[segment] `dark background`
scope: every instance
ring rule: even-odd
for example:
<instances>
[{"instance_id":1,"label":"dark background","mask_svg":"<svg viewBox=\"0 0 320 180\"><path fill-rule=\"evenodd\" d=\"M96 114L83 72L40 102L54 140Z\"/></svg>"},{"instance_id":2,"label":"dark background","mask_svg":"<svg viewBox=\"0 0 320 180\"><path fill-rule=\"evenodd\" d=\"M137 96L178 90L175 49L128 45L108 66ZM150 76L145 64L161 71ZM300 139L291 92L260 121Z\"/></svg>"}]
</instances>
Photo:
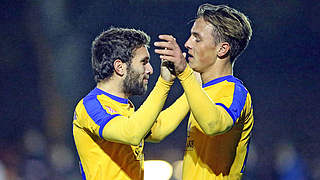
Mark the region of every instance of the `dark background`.
<instances>
[{"instance_id":1,"label":"dark background","mask_svg":"<svg viewBox=\"0 0 320 180\"><path fill-rule=\"evenodd\" d=\"M320 94L318 90L320 86L319 80L320 2L315 0L303 1L294 0L280 1L273 0L269 1L252 0L242 1L231 0L227 1L155 0L98 0L92 1L82 0L24 1L1 1L0 20L1 24L0 35L0 83L0 117L1 121L0 132L0 179L80 179L77 156L72 137L72 122L73 110L77 102L95 86L90 63L90 49L92 40L100 33L111 26L135 28L143 30L151 36L153 44L159 34L173 34L184 51L184 44L188 37L192 23L187 23L195 17L198 6L206 2L217 4L226 4L243 12L252 20L253 36L247 49L238 59L234 68L234 75L242 80L252 95L254 107L255 123L246 172L243 179L320 179L320 158L319 125L320 110L319 106ZM145 143L145 159L164 159L172 164L183 158L183 152L186 135L186 119L180 125L176 131L159 144ZM148 94L154 85L159 73L159 60L150 46L150 52L154 73L149 84ZM176 83L172 89L165 106L170 105L182 92L180 84ZM131 98L138 108L147 96Z\"/></svg>"}]
</instances>

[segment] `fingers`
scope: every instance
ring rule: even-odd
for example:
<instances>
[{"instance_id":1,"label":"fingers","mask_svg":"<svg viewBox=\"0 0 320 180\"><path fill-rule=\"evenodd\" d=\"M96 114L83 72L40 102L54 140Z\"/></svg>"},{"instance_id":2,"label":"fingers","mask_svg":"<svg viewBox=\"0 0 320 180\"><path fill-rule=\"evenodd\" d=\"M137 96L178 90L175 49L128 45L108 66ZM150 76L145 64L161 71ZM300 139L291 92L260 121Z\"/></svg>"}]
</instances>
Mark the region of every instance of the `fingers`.
<instances>
[{"instance_id":1,"label":"fingers","mask_svg":"<svg viewBox=\"0 0 320 180\"><path fill-rule=\"evenodd\" d=\"M174 49L174 47L173 43L167 41L163 41L161 42L156 42L153 44L157 47L170 49Z\"/></svg>"},{"instance_id":2,"label":"fingers","mask_svg":"<svg viewBox=\"0 0 320 180\"><path fill-rule=\"evenodd\" d=\"M155 49L155 53L159 54L160 55L164 55L173 56L174 54L174 52L173 51L166 48L167 49Z\"/></svg>"},{"instance_id":3,"label":"fingers","mask_svg":"<svg viewBox=\"0 0 320 180\"><path fill-rule=\"evenodd\" d=\"M154 45L159 49L155 49L155 53L160 54L158 55L163 55L164 57L169 56L177 56L180 51L181 53L179 45L177 43L175 38L171 35L159 35L159 39L165 41L159 41L154 43Z\"/></svg>"},{"instance_id":4,"label":"fingers","mask_svg":"<svg viewBox=\"0 0 320 180\"><path fill-rule=\"evenodd\" d=\"M171 35L159 35L159 39L164 40L170 42L174 42L177 40Z\"/></svg>"},{"instance_id":5,"label":"fingers","mask_svg":"<svg viewBox=\"0 0 320 180\"><path fill-rule=\"evenodd\" d=\"M165 50L157 50L156 48L155 52L158 54L159 54L160 59L163 60L167 60L171 62L174 62L178 60L176 59L177 57L174 51L163 49ZM186 54L184 51L182 54L184 59L186 58Z\"/></svg>"},{"instance_id":6,"label":"fingers","mask_svg":"<svg viewBox=\"0 0 320 180\"><path fill-rule=\"evenodd\" d=\"M159 39L164 40L164 41L155 42L154 45L157 47L163 48L172 49L176 48L178 46L175 38L171 35L159 35Z\"/></svg>"},{"instance_id":7,"label":"fingers","mask_svg":"<svg viewBox=\"0 0 320 180\"><path fill-rule=\"evenodd\" d=\"M176 57L172 56L164 55L160 55L160 59L165 60L172 62L175 62L176 61Z\"/></svg>"},{"instance_id":8,"label":"fingers","mask_svg":"<svg viewBox=\"0 0 320 180\"><path fill-rule=\"evenodd\" d=\"M159 41L154 43L154 45L159 49L155 49L155 53L159 55L161 60L163 60L170 61L163 64L167 67L168 67L168 71L169 69L173 75L181 73L185 68L186 66L186 61L185 59L186 53L182 53L180 48L176 41L176 39L171 35L159 35L159 39L164 41Z\"/></svg>"}]
</instances>

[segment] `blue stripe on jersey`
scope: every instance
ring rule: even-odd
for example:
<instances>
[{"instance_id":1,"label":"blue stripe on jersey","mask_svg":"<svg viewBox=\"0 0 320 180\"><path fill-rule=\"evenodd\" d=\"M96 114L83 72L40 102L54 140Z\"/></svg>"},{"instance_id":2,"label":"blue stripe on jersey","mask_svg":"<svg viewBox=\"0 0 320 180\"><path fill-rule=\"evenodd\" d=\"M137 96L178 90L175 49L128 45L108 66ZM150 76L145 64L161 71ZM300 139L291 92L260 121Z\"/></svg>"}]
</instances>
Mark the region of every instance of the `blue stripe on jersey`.
<instances>
[{"instance_id":1,"label":"blue stripe on jersey","mask_svg":"<svg viewBox=\"0 0 320 180\"><path fill-rule=\"evenodd\" d=\"M251 138L248 140L246 155L245 158L241 171L241 173L245 173L244 172L246 165L248 155L250 142Z\"/></svg>"},{"instance_id":2,"label":"blue stripe on jersey","mask_svg":"<svg viewBox=\"0 0 320 180\"><path fill-rule=\"evenodd\" d=\"M90 93L83 99L83 103L86 110L91 119L98 125L100 126L99 131L99 135L102 139L102 133L103 129L108 122L113 118L117 116L120 116L120 114L114 114L112 115L108 113L107 112L102 106L98 99L97 98L97 94Z\"/></svg>"},{"instance_id":3,"label":"blue stripe on jersey","mask_svg":"<svg viewBox=\"0 0 320 180\"><path fill-rule=\"evenodd\" d=\"M232 112L231 112L229 108L227 108L224 104L220 103L216 103L216 105L222 106L228 113L232 118L233 120L233 125L236 121L236 119Z\"/></svg>"},{"instance_id":4,"label":"blue stripe on jersey","mask_svg":"<svg viewBox=\"0 0 320 180\"><path fill-rule=\"evenodd\" d=\"M104 121L102 125L100 125L99 132L99 136L102 138L103 137L102 134L104 128L107 123L112 119L117 116L120 116L120 114L116 114L110 115L110 113L108 118L107 119L109 120Z\"/></svg>"},{"instance_id":5,"label":"blue stripe on jersey","mask_svg":"<svg viewBox=\"0 0 320 180\"><path fill-rule=\"evenodd\" d=\"M120 103L124 104L128 104L128 99L123 98L115 96L104 91L98 88L96 88L90 93L98 94L96 95L101 94L103 94Z\"/></svg>"},{"instance_id":6,"label":"blue stripe on jersey","mask_svg":"<svg viewBox=\"0 0 320 180\"><path fill-rule=\"evenodd\" d=\"M217 105L219 105L226 109L226 110L230 115L235 123L238 118L240 117L241 113L246 101L248 91L245 88L240 80L231 75L227 75L227 76L220 77L210 81L202 85L203 88L219 83L226 80L229 82L231 82L235 83L235 85L232 103L230 107L228 108L224 105L220 103L217 103Z\"/></svg>"},{"instance_id":7,"label":"blue stripe on jersey","mask_svg":"<svg viewBox=\"0 0 320 180\"><path fill-rule=\"evenodd\" d=\"M81 171L82 179L85 180L86 180L86 178L83 168L81 161L79 163Z\"/></svg>"},{"instance_id":8,"label":"blue stripe on jersey","mask_svg":"<svg viewBox=\"0 0 320 180\"><path fill-rule=\"evenodd\" d=\"M235 117L235 121L240 117L242 109L243 109L246 101L248 91L246 90L244 86L243 86L241 81L235 78L233 78L226 81L230 82L234 82L235 84L234 90L233 99L231 106L229 108L234 115Z\"/></svg>"},{"instance_id":9,"label":"blue stripe on jersey","mask_svg":"<svg viewBox=\"0 0 320 180\"><path fill-rule=\"evenodd\" d=\"M202 85L202 89L203 88L216 84L226 80L233 77L232 75L228 75L226 76L220 77L210 81Z\"/></svg>"}]
</instances>

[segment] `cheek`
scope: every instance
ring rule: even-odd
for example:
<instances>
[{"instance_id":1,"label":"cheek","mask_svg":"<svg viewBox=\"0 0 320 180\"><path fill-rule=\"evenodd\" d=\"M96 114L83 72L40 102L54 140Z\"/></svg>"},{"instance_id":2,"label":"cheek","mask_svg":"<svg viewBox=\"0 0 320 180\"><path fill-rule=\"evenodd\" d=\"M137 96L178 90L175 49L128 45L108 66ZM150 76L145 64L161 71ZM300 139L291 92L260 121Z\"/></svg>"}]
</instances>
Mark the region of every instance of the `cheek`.
<instances>
[{"instance_id":1,"label":"cheek","mask_svg":"<svg viewBox=\"0 0 320 180\"><path fill-rule=\"evenodd\" d=\"M142 65L138 65L140 66L137 66L134 68L134 72L137 74L143 74L145 70L144 66Z\"/></svg>"},{"instance_id":2,"label":"cheek","mask_svg":"<svg viewBox=\"0 0 320 180\"><path fill-rule=\"evenodd\" d=\"M195 55L198 61L201 62L205 61L207 54L208 53L201 48L197 48L196 50L195 48Z\"/></svg>"},{"instance_id":3,"label":"cheek","mask_svg":"<svg viewBox=\"0 0 320 180\"><path fill-rule=\"evenodd\" d=\"M147 67L143 66L140 71L140 74L143 75L145 74L147 69L145 68Z\"/></svg>"},{"instance_id":4,"label":"cheek","mask_svg":"<svg viewBox=\"0 0 320 180\"><path fill-rule=\"evenodd\" d=\"M138 69L136 70L138 71L136 71L139 76L139 79L143 79L144 77L144 76L146 69L145 70L144 66L143 66Z\"/></svg>"},{"instance_id":5,"label":"cheek","mask_svg":"<svg viewBox=\"0 0 320 180\"><path fill-rule=\"evenodd\" d=\"M204 63L209 63L213 60L216 55L215 53L215 49L210 46L211 47L205 46L198 49L198 51L199 61L206 62Z\"/></svg>"},{"instance_id":6,"label":"cheek","mask_svg":"<svg viewBox=\"0 0 320 180\"><path fill-rule=\"evenodd\" d=\"M194 47L195 54L199 57L203 57L205 55L207 48L206 47L202 45L198 45L198 47L197 45L195 49Z\"/></svg>"}]
</instances>

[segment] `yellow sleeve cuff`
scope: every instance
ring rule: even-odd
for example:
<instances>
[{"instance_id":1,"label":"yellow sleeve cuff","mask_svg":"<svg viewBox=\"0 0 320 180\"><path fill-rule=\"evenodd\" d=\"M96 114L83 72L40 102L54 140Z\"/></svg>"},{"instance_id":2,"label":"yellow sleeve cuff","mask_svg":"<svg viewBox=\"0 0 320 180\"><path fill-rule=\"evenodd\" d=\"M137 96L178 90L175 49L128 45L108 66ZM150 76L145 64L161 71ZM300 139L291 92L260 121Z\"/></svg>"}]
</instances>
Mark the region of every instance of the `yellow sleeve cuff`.
<instances>
[{"instance_id":1,"label":"yellow sleeve cuff","mask_svg":"<svg viewBox=\"0 0 320 180\"><path fill-rule=\"evenodd\" d=\"M177 76L179 80L183 81L187 79L189 76L193 74L193 71L191 67L187 64L187 65L184 71Z\"/></svg>"},{"instance_id":2,"label":"yellow sleeve cuff","mask_svg":"<svg viewBox=\"0 0 320 180\"><path fill-rule=\"evenodd\" d=\"M158 82L166 86L170 86L169 87L173 85L174 81L169 81L171 82L164 80L161 76L161 74L158 79Z\"/></svg>"}]
</instances>

